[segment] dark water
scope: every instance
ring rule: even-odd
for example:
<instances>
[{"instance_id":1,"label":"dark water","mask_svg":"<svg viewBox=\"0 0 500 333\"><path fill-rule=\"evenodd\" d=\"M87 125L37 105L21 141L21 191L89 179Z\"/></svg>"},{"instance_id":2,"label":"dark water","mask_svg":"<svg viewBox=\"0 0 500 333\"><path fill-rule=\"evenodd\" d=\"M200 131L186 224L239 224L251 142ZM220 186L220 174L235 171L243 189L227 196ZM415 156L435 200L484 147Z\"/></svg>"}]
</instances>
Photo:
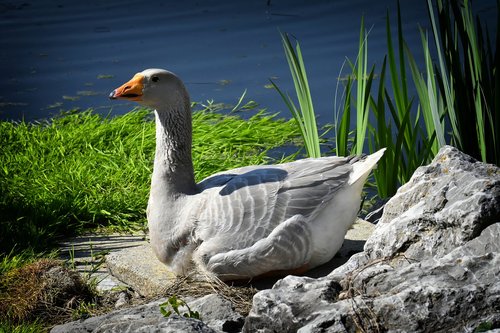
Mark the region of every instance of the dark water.
<instances>
[{"instance_id":1,"label":"dark water","mask_svg":"<svg viewBox=\"0 0 500 333\"><path fill-rule=\"evenodd\" d=\"M270 111L282 111L285 116L289 115L276 91L268 88L269 78L274 78L279 85L292 93L292 83L280 41L279 30L293 34L300 40L305 59L316 109L322 123L332 122L335 90L338 76L349 72L339 73L346 56L354 60L356 56L361 16L365 15L366 26L372 29L369 38L369 61L380 65L386 48L385 37L385 16L388 9L394 24L396 19L396 0L312 0L194 1L106 1L90 0L82 1L42 0L0 2L0 69L2 76L0 83L0 119L22 119L31 120L48 117L61 109L82 108L93 108L103 113L121 114L131 109L134 105L109 101L107 97L110 91L130 78L133 74L146 68L156 67L169 69L183 78L194 101L213 100L233 105L246 88L248 96ZM428 26L426 1L401 0L405 37L417 59L422 56L418 25ZM486 15L490 25L496 24L494 14L490 13L495 7L495 0L474 1L475 10Z\"/></svg>"}]
</instances>

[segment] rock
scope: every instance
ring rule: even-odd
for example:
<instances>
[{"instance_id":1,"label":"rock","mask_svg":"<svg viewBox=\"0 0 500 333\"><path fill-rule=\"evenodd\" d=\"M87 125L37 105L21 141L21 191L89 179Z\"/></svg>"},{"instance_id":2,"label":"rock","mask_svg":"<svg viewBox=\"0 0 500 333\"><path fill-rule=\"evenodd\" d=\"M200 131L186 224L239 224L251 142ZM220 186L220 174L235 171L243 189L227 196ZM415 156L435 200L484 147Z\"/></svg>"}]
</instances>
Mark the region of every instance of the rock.
<instances>
[{"instance_id":1,"label":"rock","mask_svg":"<svg viewBox=\"0 0 500 333\"><path fill-rule=\"evenodd\" d=\"M233 332L231 333L241 332L244 322L244 317L235 311L233 304L228 300L216 294L210 294L195 300L189 303L191 309L200 313L203 321L210 327L217 331L226 332Z\"/></svg>"},{"instance_id":2,"label":"rock","mask_svg":"<svg viewBox=\"0 0 500 333\"><path fill-rule=\"evenodd\" d=\"M120 292L114 306L117 309L126 305L127 305L130 300L130 296L128 292L124 291Z\"/></svg>"},{"instance_id":3,"label":"rock","mask_svg":"<svg viewBox=\"0 0 500 333\"><path fill-rule=\"evenodd\" d=\"M473 330L484 322L500 323L500 282L497 277L500 273L500 246L487 249L484 244L492 244L500 233L500 223L487 227L479 237L438 260L433 258L409 265L400 271L391 268L389 264L367 266L338 281L331 276L314 280L298 277L290 276L277 283L272 290L259 292L254 298L254 305L245 325L246 332L312 332L324 330L330 332L349 332L359 330L369 332L388 331L413 332L424 331L428 332Z\"/></svg>"},{"instance_id":4,"label":"rock","mask_svg":"<svg viewBox=\"0 0 500 333\"><path fill-rule=\"evenodd\" d=\"M231 302L215 294L211 294L198 299L187 299L185 300L192 311L199 311L201 320L192 319L174 315L166 318L160 312L159 305L166 302L166 298L143 305L133 307L128 309L118 310L105 315L94 317L81 321L76 321L54 327L50 333L75 332L91 332L95 333L100 332L189 332L240 332L244 322L244 318L239 314L235 312ZM187 312L187 307L180 307L179 310L182 315Z\"/></svg>"},{"instance_id":5,"label":"rock","mask_svg":"<svg viewBox=\"0 0 500 333\"><path fill-rule=\"evenodd\" d=\"M495 222L500 222L500 171L496 166L480 163L450 146L446 146L438 154L431 165L417 169L410 181L399 189L397 195L386 204L384 213L374 233L365 246L365 252L372 258L377 258L404 254L410 260L417 260L435 255L440 256L448 253L453 249L478 236L484 228Z\"/></svg>"},{"instance_id":6,"label":"rock","mask_svg":"<svg viewBox=\"0 0 500 333\"><path fill-rule=\"evenodd\" d=\"M500 328L500 241L500 170L495 166L480 163L449 146L442 148L429 166L419 168L412 177L385 206L384 213L373 234L366 242L364 251L351 257L349 261L325 277L315 279L291 276L277 282L272 289L259 292L254 296L252 309L245 323L244 332L377 332L381 331L396 332L471 332L479 327Z\"/></svg>"},{"instance_id":7,"label":"rock","mask_svg":"<svg viewBox=\"0 0 500 333\"><path fill-rule=\"evenodd\" d=\"M149 297L161 294L168 286L172 285L177 277L169 269L156 258L149 244L148 244L113 252L107 255L106 260L107 267L112 275L131 287L136 291L143 296Z\"/></svg>"},{"instance_id":8,"label":"rock","mask_svg":"<svg viewBox=\"0 0 500 333\"><path fill-rule=\"evenodd\" d=\"M181 332L186 333L214 333L216 332L201 321L194 319L181 317L176 315L166 318L161 315L159 317L151 314L143 307L138 309L131 309L126 314L123 310L120 315L109 314L104 316L94 317L81 322L77 321L54 327L50 333L90 333L118 332L123 333L140 332L177 333Z\"/></svg>"}]
</instances>

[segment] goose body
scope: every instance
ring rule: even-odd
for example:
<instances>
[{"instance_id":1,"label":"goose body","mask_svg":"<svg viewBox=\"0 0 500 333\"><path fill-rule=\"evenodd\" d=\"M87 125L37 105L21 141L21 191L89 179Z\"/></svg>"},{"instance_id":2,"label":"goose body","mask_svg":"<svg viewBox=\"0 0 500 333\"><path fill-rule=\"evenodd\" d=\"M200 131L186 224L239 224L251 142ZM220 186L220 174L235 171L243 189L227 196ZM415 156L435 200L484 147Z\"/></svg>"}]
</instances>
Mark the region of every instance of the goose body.
<instances>
[{"instance_id":1,"label":"goose body","mask_svg":"<svg viewBox=\"0 0 500 333\"><path fill-rule=\"evenodd\" d=\"M205 179L199 183L195 183L191 153L192 128L189 96L181 80L171 72L159 69L149 69L135 75L132 79L112 92L109 98L134 100L155 110L156 132L156 149L147 214L151 245L158 259L167 265L177 274L185 274L193 268L213 274L223 280L246 279L272 273L303 272L329 261L341 247L346 233L354 222L360 205L362 188L369 174L383 154L384 149L366 157L334 157L310 158L277 165L249 166L218 173Z\"/></svg>"}]
</instances>

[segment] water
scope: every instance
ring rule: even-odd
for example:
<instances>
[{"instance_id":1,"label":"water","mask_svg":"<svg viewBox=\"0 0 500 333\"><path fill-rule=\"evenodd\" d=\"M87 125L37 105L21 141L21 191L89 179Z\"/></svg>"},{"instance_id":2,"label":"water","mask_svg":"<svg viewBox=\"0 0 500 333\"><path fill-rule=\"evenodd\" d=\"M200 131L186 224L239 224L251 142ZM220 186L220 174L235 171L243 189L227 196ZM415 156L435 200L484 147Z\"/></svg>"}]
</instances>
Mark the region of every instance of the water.
<instances>
[{"instance_id":1,"label":"water","mask_svg":"<svg viewBox=\"0 0 500 333\"><path fill-rule=\"evenodd\" d=\"M279 31L288 32L299 38L305 59L316 109L320 123L332 122L335 90L341 67L346 57L354 60L357 50L361 16L365 15L366 28L371 28L369 40L369 57L371 63L381 64L386 47L385 38L385 16L388 8L395 32L396 0L316 0L204 1L194 0L172 1L111 1L93 0L81 1L42 0L0 3L0 69L2 76L0 83L0 119L21 119L32 120L50 117L62 109L93 108L102 113L122 114L132 109L135 105L107 100L109 92L129 79L133 74L146 68L156 67L168 69L176 73L184 80L193 100L202 102L208 99L233 105L246 88L248 97L273 112L281 111L285 117L289 114L277 92L269 88L269 78L273 78L279 86L293 94L292 82L281 44ZM401 4L405 37L417 59L422 59L421 44L417 25L428 27L425 1L401 0ZM495 0L474 1L474 8L479 12L488 13L495 5ZM487 20L496 24L493 13Z\"/></svg>"}]
</instances>

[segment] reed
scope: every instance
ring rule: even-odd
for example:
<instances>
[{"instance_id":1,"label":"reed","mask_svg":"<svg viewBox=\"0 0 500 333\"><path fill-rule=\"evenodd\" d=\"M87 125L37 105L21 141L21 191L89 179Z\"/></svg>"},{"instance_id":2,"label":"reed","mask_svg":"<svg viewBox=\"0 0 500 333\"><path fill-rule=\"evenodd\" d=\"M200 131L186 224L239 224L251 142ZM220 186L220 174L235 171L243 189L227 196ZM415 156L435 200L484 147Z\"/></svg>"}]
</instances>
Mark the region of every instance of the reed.
<instances>
[{"instance_id":1,"label":"reed","mask_svg":"<svg viewBox=\"0 0 500 333\"><path fill-rule=\"evenodd\" d=\"M359 155L363 153L367 133L369 114L369 102L371 87L373 80L375 67L373 65L368 75L367 69L368 63L368 33L366 33L364 25L364 19L362 16L361 23L357 60L355 64L349 63L352 70L353 76L357 84L356 89L356 96L355 100L356 108L356 123L355 138L352 151L356 154Z\"/></svg>"},{"instance_id":2,"label":"reed","mask_svg":"<svg viewBox=\"0 0 500 333\"><path fill-rule=\"evenodd\" d=\"M378 76L380 84L374 89L375 65L368 72L368 36L362 19L357 57L355 62L348 61L351 72L347 77L340 101L337 105L340 78L337 83L334 109L335 150L337 155L360 154L367 151L373 152L383 147L388 148L374 173L378 195L383 198L393 195L399 186L408 181L417 167L428 162L444 144L451 144L482 161L500 164L500 67L500 27L497 23L496 37L493 44L488 31L484 30L479 17L474 21L470 1L436 0L437 16L434 9L432 0L427 0L431 30L437 57L437 64L433 60L428 31L420 29L425 65L421 70L404 39L400 6L397 4L397 39L394 41L388 12L386 19L387 53ZM286 95L279 91L294 115L301 114ZM301 57L299 62L289 62L291 71L298 72L297 65L304 67ZM310 96L308 85L303 85L301 95ZM314 119L312 106L308 106L308 119ZM417 96L410 96L411 82L417 92ZM352 115L356 117L356 128L350 128ZM497 0L496 14L500 18L500 0Z\"/></svg>"},{"instance_id":3,"label":"reed","mask_svg":"<svg viewBox=\"0 0 500 333\"><path fill-rule=\"evenodd\" d=\"M308 157L321 157L320 142L314 109L305 66L300 46L298 42L296 42L295 50L291 42L289 35L285 33L281 33L281 37L284 50L294 84L299 107L297 107L293 100L288 94L283 92L275 83L274 81L270 80L273 87L277 90L299 126L304 142Z\"/></svg>"},{"instance_id":4,"label":"reed","mask_svg":"<svg viewBox=\"0 0 500 333\"><path fill-rule=\"evenodd\" d=\"M451 130L449 142L465 152L480 160L500 165L500 76L498 72L500 68L500 27L497 22L500 17L500 1L498 0L496 9L497 19L496 36L493 44L488 31L484 29L479 17L474 19L472 11L471 2L467 0L461 2L442 0L436 0L437 16L432 1L428 0L427 4L438 62L435 66L436 76L436 84L432 79L427 84L427 88L434 95L440 94L438 99L427 101L429 106L443 114ZM423 47L426 53L430 52L424 32L422 33ZM431 66L426 66L427 77L434 74Z\"/></svg>"},{"instance_id":5,"label":"reed","mask_svg":"<svg viewBox=\"0 0 500 333\"><path fill-rule=\"evenodd\" d=\"M376 150L387 146L385 160L381 161L380 166L374 173L378 192L381 197L391 196L395 193L398 187L408 181L416 168L430 160L430 154L429 147L434 139L432 134L428 136L422 129L422 111L420 107L415 108L415 100L409 93L407 59L405 52L405 44L400 7L398 3L397 12L397 38L394 42L390 21L389 12L386 16L386 27L387 55L384 59L381 71L377 99L372 98L371 103L372 110L375 116L375 122L371 131L373 144L370 150ZM386 83L386 71L388 67L389 81Z\"/></svg>"}]
</instances>

